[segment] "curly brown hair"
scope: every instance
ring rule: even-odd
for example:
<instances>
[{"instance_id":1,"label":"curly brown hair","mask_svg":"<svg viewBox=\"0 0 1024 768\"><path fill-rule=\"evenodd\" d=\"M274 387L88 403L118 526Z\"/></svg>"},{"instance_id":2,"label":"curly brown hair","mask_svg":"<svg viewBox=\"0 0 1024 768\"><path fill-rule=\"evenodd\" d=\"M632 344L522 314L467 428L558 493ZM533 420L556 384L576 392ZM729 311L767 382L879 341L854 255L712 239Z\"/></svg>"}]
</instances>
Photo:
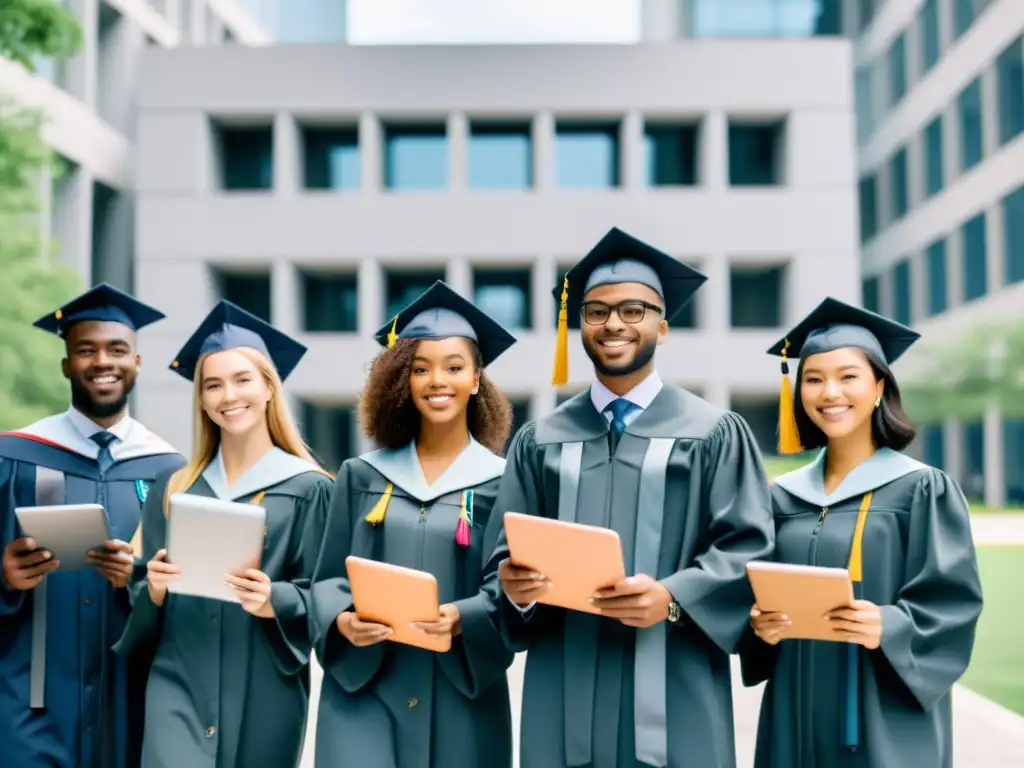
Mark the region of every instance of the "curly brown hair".
<instances>
[{"instance_id":1,"label":"curly brown hair","mask_svg":"<svg viewBox=\"0 0 1024 768\"><path fill-rule=\"evenodd\" d=\"M399 448L415 440L419 432L422 417L411 398L410 379L412 364L420 341L413 339L399 339L394 347L383 352L373 361L359 403L360 421L364 431L381 448ZM480 373L478 394L470 397L466 414L468 428L473 438L499 456L504 454L504 447L512 428L513 411L509 401L497 386L486 376L478 346L470 340L474 369Z\"/></svg>"}]
</instances>

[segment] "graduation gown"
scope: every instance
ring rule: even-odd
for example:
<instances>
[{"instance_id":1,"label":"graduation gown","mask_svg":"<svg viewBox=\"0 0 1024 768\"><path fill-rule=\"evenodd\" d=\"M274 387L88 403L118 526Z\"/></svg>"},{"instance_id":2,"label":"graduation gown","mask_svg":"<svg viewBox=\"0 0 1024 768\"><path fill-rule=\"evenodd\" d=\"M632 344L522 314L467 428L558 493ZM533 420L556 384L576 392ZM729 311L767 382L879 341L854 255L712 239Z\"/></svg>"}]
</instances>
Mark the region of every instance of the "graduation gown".
<instances>
[{"instance_id":1,"label":"graduation gown","mask_svg":"<svg viewBox=\"0 0 1024 768\"><path fill-rule=\"evenodd\" d=\"M756 765L762 768L888 768L898 766L950 767L953 763L950 691L969 665L982 598L967 504L959 488L946 474L889 449L881 449L850 473L829 496L823 490L824 450L811 465L778 478L772 491L776 529L776 561L850 568L858 596L882 607L882 645L872 652L854 644L790 639L771 647L750 634L744 641L741 657L745 685L767 681L758 729Z\"/></svg>"},{"instance_id":2,"label":"graduation gown","mask_svg":"<svg viewBox=\"0 0 1024 768\"><path fill-rule=\"evenodd\" d=\"M766 476L753 435L743 419L667 383L654 400L626 429L612 453L607 420L594 408L588 391L570 399L543 420L526 424L514 438L496 506L500 511L514 511L611 528L620 535L627 574L644 573L660 580L683 609L680 620L637 631L616 620L539 604L524 613L507 599L501 600L501 628L511 650L528 650L521 716L520 760L522 768L670 766L734 767L735 755L729 658L748 623L752 597L744 565L771 552L773 533ZM498 544L484 573L493 573L507 553L501 517L495 517L489 534Z\"/></svg>"},{"instance_id":3,"label":"graduation gown","mask_svg":"<svg viewBox=\"0 0 1024 768\"><path fill-rule=\"evenodd\" d=\"M373 768L512 768L511 716L506 672L513 659L498 633L495 614L499 587L493 578L489 584L481 584L483 533L492 509L504 461L473 440L441 477L428 487L412 444L400 450L380 450L346 461L339 472L330 517L312 593L318 656L324 668L316 738L316 765ZM433 573L437 581L440 604L455 603L461 615L461 634L454 638L450 652L438 653L387 641L363 648L352 646L336 629L335 618L354 607L346 576L345 559L349 554ZM464 499L471 522L469 547L456 542L456 532ZM374 526L365 519L386 493L390 496L384 521Z\"/></svg>"},{"instance_id":4,"label":"graduation gown","mask_svg":"<svg viewBox=\"0 0 1024 768\"><path fill-rule=\"evenodd\" d=\"M126 589L115 589L94 567L49 575L34 589L20 592L0 583L0 740L3 768L118 768L137 765L142 735L141 711L148 660L144 647L133 657L118 659L109 649L122 631L131 608ZM44 419L20 431L0 435L0 549L24 535L16 520L15 507L42 504L98 503L104 506L112 536L130 542L138 528L143 501L157 473L181 466L185 461L173 448L128 416L112 430L122 438L110 446L114 464L102 472L97 461L99 448L77 424L89 422L83 415L69 412Z\"/></svg>"},{"instance_id":5,"label":"graduation gown","mask_svg":"<svg viewBox=\"0 0 1024 768\"><path fill-rule=\"evenodd\" d=\"M285 768L299 764L310 692L307 591L321 541L332 481L306 461L275 447L228 488L219 453L187 493L263 505L268 516L261 570L271 578L274 619L257 618L244 611L240 605L211 599L168 593L163 607L156 607L149 598L144 565L136 569L130 587L134 603L133 616L115 650L125 652L153 638L158 644L146 691L146 713L142 768ZM169 477L164 475L145 506L143 528L144 557L147 562L165 545L166 523L162 503Z\"/></svg>"}]
</instances>

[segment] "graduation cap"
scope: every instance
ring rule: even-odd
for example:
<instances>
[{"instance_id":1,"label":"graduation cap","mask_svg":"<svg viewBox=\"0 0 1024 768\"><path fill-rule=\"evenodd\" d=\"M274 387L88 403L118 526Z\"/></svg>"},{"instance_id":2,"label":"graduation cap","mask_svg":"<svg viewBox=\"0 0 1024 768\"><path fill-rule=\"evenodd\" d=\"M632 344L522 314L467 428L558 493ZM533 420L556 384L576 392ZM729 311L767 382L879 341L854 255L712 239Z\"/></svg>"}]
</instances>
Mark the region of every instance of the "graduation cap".
<instances>
[{"instance_id":1,"label":"graduation cap","mask_svg":"<svg viewBox=\"0 0 1024 768\"><path fill-rule=\"evenodd\" d=\"M480 351L485 368L515 343L517 339L502 326L439 279L426 291L400 311L391 321L376 332L375 338L383 347L392 348L398 339L432 340L454 337L464 337L476 343Z\"/></svg>"},{"instance_id":2,"label":"graduation cap","mask_svg":"<svg viewBox=\"0 0 1024 768\"><path fill-rule=\"evenodd\" d=\"M206 317L178 353L169 368L188 380L193 380L199 362L206 354L244 347L256 349L273 363L282 382L288 377L306 352L306 347L249 312L226 300L221 300Z\"/></svg>"},{"instance_id":3,"label":"graduation cap","mask_svg":"<svg viewBox=\"0 0 1024 768\"><path fill-rule=\"evenodd\" d=\"M900 323L865 309L850 305L829 296L774 345L767 352L782 358L782 379L779 414L779 452L785 454L798 453L802 451L796 426L793 401L793 392L789 379L788 358L802 358L839 349L853 347L870 353L890 366L920 338L920 334Z\"/></svg>"},{"instance_id":4,"label":"graduation cap","mask_svg":"<svg viewBox=\"0 0 1024 768\"><path fill-rule=\"evenodd\" d=\"M588 253L567 272L561 286L553 288L553 295L561 302L558 321L558 335L552 384L563 386L568 380L568 307L578 310L587 292L600 285L628 283L638 283L647 286L659 294L664 301L665 320L670 321L686 306L707 279L705 275L665 253L617 228L613 227Z\"/></svg>"},{"instance_id":5,"label":"graduation cap","mask_svg":"<svg viewBox=\"0 0 1024 768\"><path fill-rule=\"evenodd\" d=\"M33 326L61 337L65 336L70 327L79 322L87 321L114 322L122 324L135 331L165 318L163 313L106 283L101 283L70 301L61 307L37 320Z\"/></svg>"}]
</instances>

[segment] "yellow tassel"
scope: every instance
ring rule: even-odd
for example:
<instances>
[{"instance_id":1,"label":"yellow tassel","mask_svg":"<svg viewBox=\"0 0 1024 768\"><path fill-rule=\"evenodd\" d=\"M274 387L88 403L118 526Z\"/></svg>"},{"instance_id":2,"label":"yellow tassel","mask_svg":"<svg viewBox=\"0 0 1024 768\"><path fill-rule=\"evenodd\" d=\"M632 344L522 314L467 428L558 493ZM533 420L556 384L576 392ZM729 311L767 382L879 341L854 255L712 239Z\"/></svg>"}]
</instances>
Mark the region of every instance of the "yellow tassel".
<instances>
[{"instance_id":1,"label":"yellow tassel","mask_svg":"<svg viewBox=\"0 0 1024 768\"><path fill-rule=\"evenodd\" d=\"M389 482L386 487L384 493L364 520L374 526L381 524L384 521L393 490L393 484Z\"/></svg>"},{"instance_id":2,"label":"yellow tassel","mask_svg":"<svg viewBox=\"0 0 1024 768\"><path fill-rule=\"evenodd\" d=\"M393 321L392 326L387 338L387 345L388 349L394 348L397 342L398 336L396 331L397 325L398 316L396 315Z\"/></svg>"},{"instance_id":3,"label":"yellow tassel","mask_svg":"<svg viewBox=\"0 0 1024 768\"><path fill-rule=\"evenodd\" d=\"M859 582L863 581L862 556L862 543L867 514L872 500L872 493L868 492L863 498L858 512L848 565L848 571L853 582Z\"/></svg>"},{"instance_id":4,"label":"yellow tassel","mask_svg":"<svg viewBox=\"0 0 1024 768\"><path fill-rule=\"evenodd\" d=\"M790 343L787 338L782 351L782 378L779 403L778 448L780 454L787 455L799 453L803 451L795 418L793 395L793 390L789 377L789 370L787 353Z\"/></svg>"},{"instance_id":5,"label":"yellow tassel","mask_svg":"<svg viewBox=\"0 0 1024 768\"><path fill-rule=\"evenodd\" d=\"M564 280L558 319L556 347L552 378L552 385L557 386L564 386L568 380L568 326L567 321L568 279L567 275Z\"/></svg>"}]
</instances>

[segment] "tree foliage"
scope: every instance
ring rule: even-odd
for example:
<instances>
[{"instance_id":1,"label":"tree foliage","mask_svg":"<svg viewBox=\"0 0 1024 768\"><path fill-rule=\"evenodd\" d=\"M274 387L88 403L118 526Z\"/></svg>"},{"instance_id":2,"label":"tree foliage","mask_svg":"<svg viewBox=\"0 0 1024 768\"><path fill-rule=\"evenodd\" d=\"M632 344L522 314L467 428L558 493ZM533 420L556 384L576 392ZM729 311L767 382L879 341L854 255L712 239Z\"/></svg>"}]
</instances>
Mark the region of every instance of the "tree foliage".
<instances>
[{"instance_id":1,"label":"tree foliage","mask_svg":"<svg viewBox=\"0 0 1024 768\"><path fill-rule=\"evenodd\" d=\"M937 423L948 417L957 418L967 422L980 420L989 408L994 407L1009 418L1024 417L1024 320L1009 319L976 327L958 338L934 343L928 351L929 363L924 373L903 387L910 416L923 423Z\"/></svg>"},{"instance_id":2,"label":"tree foliage","mask_svg":"<svg viewBox=\"0 0 1024 768\"><path fill-rule=\"evenodd\" d=\"M59 169L56 157L42 139L43 115L0 95L0 288L3 292L0 316L0 430L20 427L67 406L68 388L59 370L63 349L61 341L32 327L32 322L69 299L80 287L80 281L71 267L52 258L56 248L48 233L48 223L41 217L39 191ZM76 53L81 43L81 33L77 21L63 6L51 0L0 0L0 55L33 69L33 61L41 57L65 58Z\"/></svg>"}]
</instances>

